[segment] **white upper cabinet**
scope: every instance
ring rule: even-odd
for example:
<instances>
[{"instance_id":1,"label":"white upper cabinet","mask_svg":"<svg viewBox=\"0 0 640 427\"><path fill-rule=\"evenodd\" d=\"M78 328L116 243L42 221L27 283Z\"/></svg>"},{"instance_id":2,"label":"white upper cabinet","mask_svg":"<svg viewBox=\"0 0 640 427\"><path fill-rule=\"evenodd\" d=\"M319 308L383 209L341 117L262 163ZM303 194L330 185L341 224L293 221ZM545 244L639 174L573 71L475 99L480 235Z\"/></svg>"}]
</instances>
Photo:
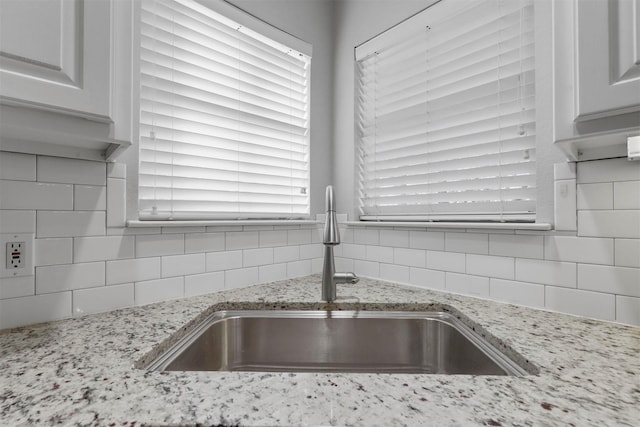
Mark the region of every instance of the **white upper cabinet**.
<instances>
[{"instance_id":1,"label":"white upper cabinet","mask_svg":"<svg viewBox=\"0 0 640 427\"><path fill-rule=\"evenodd\" d=\"M111 121L110 112L110 64L111 6L109 1L57 0L2 0L0 20L0 68L2 83L0 93L5 103L13 102L40 108L52 109L107 122Z\"/></svg>"},{"instance_id":2,"label":"white upper cabinet","mask_svg":"<svg viewBox=\"0 0 640 427\"><path fill-rule=\"evenodd\" d=\"M0 114L0 141L4 150L100 159L105 158L118 147L130 141L130 119L126 117L127 102L121 87L116 91L116 85L131 86L130 66L132 9L130 1L108 0L0 0Z\"/></svg>"},{"instance_id":3,"label":"white upper cabinet","mask_svg":"<svg viewBox=\"0 0 640 427\"><path fill-rule=\"evenodd\" d=\"M626 155L626 142L628 137L640 134L640 0L555 0L554 8L554 140L571 160L585 160Z\"/></svg>"}]
</instances>

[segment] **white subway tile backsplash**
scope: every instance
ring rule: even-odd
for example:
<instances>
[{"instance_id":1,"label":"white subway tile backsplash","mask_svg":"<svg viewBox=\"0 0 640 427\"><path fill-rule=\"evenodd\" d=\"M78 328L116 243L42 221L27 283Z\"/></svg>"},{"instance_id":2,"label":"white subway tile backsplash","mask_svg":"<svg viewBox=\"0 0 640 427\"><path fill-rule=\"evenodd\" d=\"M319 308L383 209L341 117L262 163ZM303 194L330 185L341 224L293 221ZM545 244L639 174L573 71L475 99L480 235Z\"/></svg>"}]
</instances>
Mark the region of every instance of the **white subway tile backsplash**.
<instances>
[{"instance_id":1,"label":"white subway tile backsplash","mask_svg":"<svg viewBox=\"0 0 640 427\"><path fill-rule=\"evenodd\" d=\"M477 254L488 254L489 250L489 238L488 234L461 233L455 232L447 232L445 235L445 247L446 251L451 252L476 253Z\"/></svg>"},{"instance_id":2,"label":"white subway tile backsplash","mask_svg":"<svg viewBox=\"0 0 640 427\"><path fill-rule=\"evenodd\" d=\"M409 281L410 284L424 288L433 289L444 289L446 280L445 277L446 273L442 271L433 270L421 268L411 267Z\"/></svg>"},{"instance_id":3,"label":"white subway tile backsplash","mask_svg":"<svg viewBox=\"0 0 640 427\"><path fill-rule=\"evenodd\" d=\"M490 298L509 303L539 308L544 308L545 300L545 287L540 285L515 281L490 278Z\"/></svg>"},{"instance_id":4,"label":"white subway tile backsplash","mask_svg":"<svg viewBox=\"0 0 640 427\"><path fill-rule=\"evenodd\" d=\"M93 185L102 186L106 185L106 165L104 162L81 160L57 157L38 156L37 165L37 175L38 181L45 182L50 182Z\"/></svg>"},{"instance_id":5,"label":"white subway tile backsplash","mask_svg":"<svg viewBox=\"0 0 640 427\"><path fill-rule=\"evenodd\" d=\"M225 270L225 289L232 289L239 288L252 285L259 283L259 267L252 267L248 268L244 268L233 270Z\"/></svg>"},{"instance_id":6,"label":"white subway tile backsplash","mask_svg":"<svg viewBox=\"0 0 640 427\"><path fill-rule=\"evenodd\" d=\"M107 260L128 259L134 257L135 247L135 236L99 236L97 237L78 237L74 239L73 251L73 255L74 262L85 262Z\"/></svg>"},{"instance_id":7,"label":"white subway tile backsplash","mask_svg":"<svg viewBox=\"0 0 640 427\"><path fill-rule=\"evenodd\" d=\"M311 241L313 244L317 244L322 243L323 237L323 229L317 227L311 229ZM345 239L345 235L344 230L339 228L340 235L341 239L341 243L348 243Z\"/></svg>"},{"instance_id":8,"label":"white subway tile backsplash","mask_svg":"<svg viewBox=\"0 0 640 427\"><path fill-rule=\"evenodd\" d=\"M0 209L7 209L36 210L73 210L73 185L44 183L38 182L0 180Z\"/></svg>"},{"instance_id":9,"label":"white subway tile backsplash","mask_svg":"<svg viewBox=\"0 0 640 427\"><path fill-rule=\"evenodd\" d=\"M159 235L142 235L136 236L136 247L135 251L138 258L160 256L184 254L185 250L185 236L182 234L161 234Z\"/></svg>"},{"instance_id":10,"label":"white subway tile backsplash","mask_svg":"<svg viewBox=\"0 0 640 427\"><path fill-rule=\"evenodd\" d=\"M607 320L615 320L615 295L580 290L547 286L545 289L545 308L556 311L583 316Z\"/></svg>"},{"instance_id":11,"label":"white subway tile backsplash","mask_svg":"<svg viewBox=\"0 0 640 427\"><path fill-rule=\"evenodd\" d=\"M365 261L359 260L354 260L353 265L353 272L360 276L374 278L378 278L380 271L380 264L376 262Z\"/></svg>"},{"instance_id":12,"label":"white subway tile backsplash","mask_svg":"<svg viewBox=\"0 0 640 427\"><path fill-rule=\"evenodd\" d=\"M357 244L368 245L379 245L379 230L375 229L362 229L358 228L353 230L353 243Z\"/></svg>"},{"instance_id":13,"label":"white subway tile backsplash","mask_svg":"<svg viewBox=\"0 0 640 427\"><path fill-rule=\"evenodd\" d=\"M106 284L109 285L150 280L161 278L161 260L158 256L154 258L144 258L123 260L109 261L106 262Z\"/></svg>"},{"instance_id":14,"label":"white subway tile backsplash","mask_svg":"<svg viewBox=\"0 0 640 427\"><path fill-rule=\"evenodd\" d=\"M36 180L36 155L8 152L0 152L0 180L11 180L32 181Z\"/></svg>"},{"instance_id":15,"label":"white subway tile backsplash","mask_svg":"<svg viewBox=\"0 0 640 427\"><path fill-rule=\"evenodd\" d=\"M106 190L107 222L107 227L124 227L126 224L126 181L122 179L108 178Z\"/></svg>"},{"instance_id":16,"label":"white subway tile backsplash","mask_svg":"<svg viewBox=\"0 0 640 427\"><path fill-rule=\"evenodd\" d=\"M340 246L342 246L342 256L346 258L356 259L361 260L366 260L366 245L347 244L345 243Z\"/></svg>"},{"instance_id":17,"label":"white subway tile backsplash","mask_svg":"<svg viewBox=\"0 0 640 427\"><path fill-rule=\"evenodd\" d=\"M274 260L274 253L273 248L261 248L259 249L247 249L243 250L243 267L247 267L260 266L264 265L273 264Z\"/></svg>"},{"instance_id":18,"label":"white subway tile backsplash","mask_svg":"<svg viewBox=\"0 0 640 427\"><path fill-rule=\"evenodd\" d=\"M35 295L35 276L18 276L20 277L0 278L0 300L3 299L14 298L26 296Z\"/></svg>"},{"instance_id":19,"label":"white subway tile backsplash","mask_svg":"<svg viewBox=\"0 0 640 427\"><path fill-rule=\"evenodd\" d=\"M323 247L321 243L322 226L236 226L125 228L126 165L8 153L1 152L0 163L0 225L3 232L37 232L34 248L35 277L0 279L0 302L23 301L23 308L40 307L34 292L51 292L40 297L62 296L63 317L194 295L322 272ZM622 159L579 163L576 193L556 198L555 232L491 231L480 229L423 229L340 226L342 244L335 249L337 271L353 271L359 275L538 307L546 307L552 309L639 325L640 267L640 165ZM555 165L555 185L574 184L576 164ZM60 313L54 309L39 320L51 320ZM14 313L19 324L20 318L24 313ZM574 229L579 215L578 234Z\"/></svg>"},{"instance_id":20,"label":"white subway tile backsplash","mask_svg":"<svg viewBox=\"0 0 640 427\"><path fill-rule=\"evenodd\" d=\"M398 265L410 266L417 267L426 267L426 250L417 249L394 248L394 263Z\"/></svg>"},{"instance_id":21,"label":"white subway tile backsplash","mask_svg":"<svg viewBox=\"0 0 640 427\"><path fill-rule=\"evenodd\" d=\"M614 200L613 195L613 183L610 182L606 183L580 184L577 187L577 210L590 210L613 209L613 204Z\"/></svg>"},{"instance_id":22,"label":"white subway tile backsplash","mask_svg":"<svg viewBox=\"0 0 640 427\"><path fill-rule=\"evenodd\" d=\"M202 233L206 233L206 228L208 227L202 226L186 226L182 227L178 226L162 226L161 229L161 234L185 234Z\"/></svg>"},{"instance_id":23,"label":"white subway tile backsplash","mask_svg":"<svg viewBox=\"0 0 640 427\"><path fill-rule=\"evenodd\" d=\"M582 162L578 163L578 183L584 183L610 182L619 181L640 181L640 163L636 162L631 162L624 158L602 160L595 162Z\"/></svg>"},{"instance_id":24,"label":"white subway tile backsplash","mask_svg":"<svg viewBox=\"0 0 640 427\"><path fill-rule=\"evenodd\" d=\"M206 254L206 272L221 271L228 269L234 269L242 267L243 263L243 255L241 249L236 251L214 252Z\"/></svg>"},{"instance_id":25,"label":"white subway tile backsplash","mask_svg":"<svg viewBox=\"0 0 640 427\"><path fill-rule=\"evenodd\" d=\"M143 305L163 301L180 298L184 296L184 277L174 277L155 280L143 281L134 284L135 305Z\"/></svg>"},{"instance_id":26,"label":"white subway tile backsplash","mask_svg":"<svg viewBox=\"0 0 640 427\"><path fill-rule=\"evenodd\" d=\"M614 183L614 204L613 209L631 209L640 210L640 181L629 181L625 182L618 182Z\"/></svg>"},{"instance_id":27,"label":"white subway tile backsplash","mask_svg":"<svg viewBox=\"0 0 640 427\"><path fill-rule=\"evenodd\" d=\"M75 211L71 212L59 211L37 211L37 227L36 238L59 237L105 236L106 232L105 221L105 211Z\"/></svg>"},{"instance_id":28,"label":"white subway tile backsplash","mask_svg":"<svg viewBox=\"0 0 640 427\"><path fill-rule=\"evenodd\" d=\"M317 244L308 244L304 245L300 245L300 259L311 259L316 258L323 257L323 245Z\"/></svg>"},{"instance_id":29,"label":"white subway tile backsplash","mask_svg":"<svg viewBox=\"0 0 640 427\"><path fill-rule=\"evenodd\" d=\"M368 261L372 261L388 263L393 263L394 259L394 249L390 247L376 246L366 246L366 258Z\"/></svg>"},{"instance_id":30,"label":"white subway tile backsplash","mask_svg":"<svg viewBox=\"0 0 640 427\"><path fill-rule=\"evenodd\" d=\"M619 266L634 267L640 267L640 239L615 239L615 265Z\"/></svg>"},{"instance_id":31,"label":"white subway tile backsplash","mask_svg":"<svg viewBox=\"0 0 640 427\"><path fill-rule=\"evenodd\" d=\"M577 268L575 263L554 261L549 261L529 259L516 259L515 266L515 278L519 281L543 284L556 286L577 288Z\"/></svg>"},{"instance_id":32,"label":"white subway tile backsplash","mask_svg":"<svg viewBox=\"0 0 640 427\"><path fill-rule=\"evenodd\" d=\"M544 236L544 247L545 259L549 260L612 265L614 257L613 246L613 239L577 237L569 236Z\"/></svg>"},{"instance_id":33,"label":"white subway tile backsplash","mask_svg":"<svg viewBox=\"0 0 640 427\"><path fill-rule=\"evenodd\" d=\"M185 253L213 252L225 250L225 233L190 233L185 235Z\"/></svg>"},{"instance_id":34,"label":"white subway tile backsplash","mask_svg":"<svg viewBox=\"0 0 640 427\"><path fill-rule=\"evenodd\" d=\"M297 230L287 230L287 245L296 245L309 244L312 242L311 237L311 229L301 229Z\"/></svg>"},{"instance_id":35,"label":"white subway tile backsplash","mask_svg":"<svg viewBox=\"0 0 640 427\"><path fill-rule=\"evenodd\" d=\"M322 272L323 268L323 258L313 258L315 259L311 259L311 262L312 274L319 274ZM353 269L351 268L347 271L352 271ZM340 271L345 271L343 270L337 270Z\"/></svg>"},{"instance_id":36,"label":"white subway tile backsplash","mask_svg":"<svg viewBox=\"0 0 640 427\"><path fill-rule=\"evenodd\" d=\"M496 278L511 279L515 278L515 262L514 258L470 254L466 254L466 273L473 275L484 276Z\"/></svg>"},{"instance_id":37,"label":"white subway tile backsplash","mask_svg":"<svg viewBox=\"0 0 640 427\"><path fill-rule=\"evenodd\" d=\"M69 264L73 263L73 238L51 238L49 239L34 239L34 256L35 266L42 266L62 264Z\"/></svg>"},{"instance_id":38,"label":"white subway tile backsplash","mask_svg":"<svg viewBox=\"0 0 640 427\"><path fill-rule=\"evenodd\" d=\"M163 256L161 259L161 272L163 278L168 277L182 276L194 274L204 273L206 269L205 253L200 253L198 254L189 254L183 255Z\"/></svg>"},{"instance_id":39,"label":"white subway tile backsplash","mask_svg":"<svg viewBox=\"0 0 640 427\"><path fill-rule=\"evenodd\" d=\"M207 294L224 290L225 284L224 272L221 271L215 272L192 275L185 276L185 296L188 297Z\"/></svg>"},{"instance_id":40,"label":"white subway tile backsplash","mask_svg":"<svg viewBox=\"0 0 640 427\"><path fill-rule=\"evenodd\" d=\"M592 210L588 211L578 211L578 236L595 237L640 238L640 210L603 210L601 211Z\"/></svg>"},{"instance_id":41,"label":"white subway tile backsplash","mask_svg":"<svg viewBox=\"0 0 640 427\"><path fill-rule=\"evenodd\" d=\"M16 327L31 324L68 318L72 316L72 292L60 292L50 294L30 296L25 297L0 300L0 329Z\"/></svg>"},{"instance_id":42,"label":"white subway tile backsplash","mask_svg":"<svg viewBox=\"0 0 640 427\"><path fill-rule=\"evenodd\" d=\"M73 312L74 316L79 316L87 314L103 312L133 306L134 304L134 283L78 290L73 292Z\"/></svg>"},{"instance_id":43,"label":"white subway tile backsplash","mask_svg":"<svg viewBox=\"0 0 640 427\"><path fill-rule=\"evenodd\" d=\"M427 251L426 267L430 269L463 273L467 270L465 266L466 262L465 253L459 253L435 251Z\"/></svg>"},{"instance_id":44,"label":"white subway tile backsplash","mask_svg":"<svg viewBox=\"0 0 640 427\"><path fill-rule=\"evenodd\" d=\"M208 232L239 232L243 230L243 226L239 225L235 226L226 226L217 225L213 226L207 226L205 231Z\"/></svg>"},{"instance_id":45,"label":"white subway tile backsplash","mask_svg":"<svg viewBox=\"0 0 640 427\"><path fill-rule=\"evenodd\" d=\"M255 248L259 248L259 231L254 231L252 232L226 232L226 238L225 249L228 251L233 250Z\"/></svg>"},{"instance_id":46,"label":"white subway tile backsplash","mask_svg":"<svg viewBox=\"0 0 640 427\"><path fill-rule=\"evenodd\" d=\"M94 262L92 263L84 263L64 265L45 266L36 268L36 294L41 294L101 286L105 285L105 262Z\"/></svg>"},{"instance_id":47,"label":"white subway tile backsplash","mask_svg":"<svg viewBox=\"0 0 640 427\"><path fill-rule=\"evenodd\" d=\"M616 296L616 316L615 320L622 323L640 326L640 298L629 297L625 296Z\"/></svg>"},{"instance_id":48,"label":"white subway tile backsplash","mask_svg":"<svg viewBox=\"0 0 640 427\"><path fill-rule=\"evenodd\" d=\"M445 233L443 232L410 231L409 236L409 247L411 248L443 251L445 248Z\"/></svg>"},{"instance_id":49,"label":"white subway tile backsplash","mask_svg":"<svg viewBox=\"0 0 640 427\"><path fill-rule=\"evenodd\" d=\"M243 231L267 231L274 230L274 226L272 225L243 225Z\"/></svg>"},{"instance_id":50,"label":"white subway tile backsplash","mask_svg":"<svg viewBox=\"0 0 640 427\"><path fill-rule=\"evenodd\" d=\"M488 297L490 292L489 279L488 277L475 276L463 274L452 273L446 272L446 283L445 290L452 292L467 295L483 297Z\"/></svg>"},{"instance_id":51,"label":"white subway tile backsplash","mask_svg":"<svg viewBox=\"0 0 640 427\"><path fill-rule=\"evenodd\" d=\"M288 278L300 277L305 276L311 274L312 269L312 265L311 260L301 260L299 261L293 261L287 263L287 274Z\"/></svg>"},{"instance_id":52,"label":"white subway tile backsplash","mask_svg":"<svg viewBox=\"0 0 640 427\"><path fill-rule=\"evenodd\" d=\"M555 206L554 213L554 225L556 230L567 230L574 231L577 229L576 208L577 204L576 193L576 182L575 178L570 180L559 180L554 182L554 202Z\"/></svg>"},{"instance_id":53,"label":"white subway tile backsplash","mask_svg":"<svg viewBox=\"0 0 640 427\"><path fill-rule=\"evenodd\" d=\"M524 258L542 259L544 254L544 240L543 236L535 235L510 235L492 234L489 238L489 253L493 255Z\"/></svg>"},{"instance_id":54,"label":"white subway tile backsplash","mask_svg":"<svg viewBox=\"0 0 640 427\"><path fill-rule=\"evenodd\" d=\"M283 280L287 278L287 263L281 263L279 264L273 264L261 266L259 268L259 283L265 283L275 281Z\"/></svg>"},{"instance_id":55,"label":"white subway tile backsplash","mask_svg":"<svg viewBox=\"0 0 640 427\"><path fill-rule=\"evenodd\" d=\"M74 210L106 210L106 187L101 186L74 185Z\"/></svg>"},{"instance_id":56,"label":"white subway tile backsplash","mask_svg":"<svg viewBox=\"0 0 640 427\"><path fill-rule=\"evenodd\" d=\"M410 268L406 266L392 264L380 263L380 279L394 282L407 284L410 283Z\"/></svg>"},{"instance_id":57,"label":"white subway tile backsplash","mask_svg":"<svg viewBox=\"0 0 640 427\"><path fill-rule=\"evenodd\" d=\"M287 246L287 233L280 230L267 230L259 232L259 247L266 247Z\"/></svg>"},{"instance_id":58,"label":"white subway tile backsplash","mask_svg":"<svg viewBox=\"0 0 640 427\"><path fill-rule=\"evenodd\" d=\"M274 248L274 263L280 263L294 261L300 259L300 251L299 246L286 246L284 247L278 247Z\"/></svg>"},{"instance_id":59,"label":"white subway tile backsplash","mask_svg":"<svg viewBox=\"0 0 640 427\"><path fill-rule=\"evenodd\" d=\"M578 288L588 290L638 297L640 297L640 268L615 267L611 266L584 264L578 264Z\"/></svg>"},{"instance_id":60,"label":"white subway tile backsplash","mask_svg":"<svg viewBox=\"0 0 640 427\"><path fill-rule=\"evenodd\" d=\"M16 233L35 233L36 229L36 210L0 210L0 233L5 233L9 232ZM1 195L0 196L0 208L2 206Z\"/></svg>"},{"instance_id":61,"label":"white subway tile backsplash","mask_svg":"<svg viewBox=\"0 0 640 427\"><path fill-rule=\"evenodd\" d=\"M351 259L335 257L335 265L336 271L343 272L355 272L354 265L355 261ZM323 267L323 260L319 258L319 265L312 259L312 271L315 272L315 268L320 267L316 272L321 272Z\"/></svg>"},{"instance_id":62,"label":"white subway tile backsplash","mask_svg":"<svg viewBox=\"0 0 640 427\"><path fill-rule=\"evenodd\" d=\"M133 235L131 236L140 235L144 235L161 234L161 227L128 227L126 228L107 228L107 235Z\"/></svg>"},{"instance_id":63,"label":"white subway tile backsplash","mask_svg":"<svg viewBox=\"0 0 640 427\"><path fill-rule=\"evenodd\" d=\"M340 232L341 242L344 243L351 243L351 244L355 243L354 238L355 238L354 233L354 229L352 228L340 228ZM320 242L322 237L323 232L323 228L318 228L316 235L320 238Z\"/></svg>"},{"instance_id":64,"label":"white subway tile backsplash","mask_svg":"<svg viewBox=\"0 0 640 427\"><path fill-rule=\"evenodd\" d=\"M406 248L409 247L409 231L403 230L379 230L379 244L382 246L386 246Z\"/></svg>"}]
</instances>

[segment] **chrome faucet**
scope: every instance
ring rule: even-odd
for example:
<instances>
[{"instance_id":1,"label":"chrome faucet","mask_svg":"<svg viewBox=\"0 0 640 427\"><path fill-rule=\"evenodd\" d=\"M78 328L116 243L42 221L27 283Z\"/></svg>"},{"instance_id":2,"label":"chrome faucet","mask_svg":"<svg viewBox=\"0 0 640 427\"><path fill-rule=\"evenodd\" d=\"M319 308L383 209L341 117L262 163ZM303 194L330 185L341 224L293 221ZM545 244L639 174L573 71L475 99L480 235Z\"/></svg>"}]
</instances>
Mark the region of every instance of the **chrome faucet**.
<instances>
[{"instance_id":1,"label":"chrome faucet","mask_svg":"<svg viewBox=\"0 0 640 427\"><path fill-rule=\"evenodd\" d=\"M335 270L333 247L340 244L340 238L335 209L333 188L330 184L326 189L326 218L323 235L324 253L322 280L322 299L327 302L336 300L336 283L349 283L354 284L359 281L358 277L353 273L336 273Z\"/></svg>"}]
</instances>

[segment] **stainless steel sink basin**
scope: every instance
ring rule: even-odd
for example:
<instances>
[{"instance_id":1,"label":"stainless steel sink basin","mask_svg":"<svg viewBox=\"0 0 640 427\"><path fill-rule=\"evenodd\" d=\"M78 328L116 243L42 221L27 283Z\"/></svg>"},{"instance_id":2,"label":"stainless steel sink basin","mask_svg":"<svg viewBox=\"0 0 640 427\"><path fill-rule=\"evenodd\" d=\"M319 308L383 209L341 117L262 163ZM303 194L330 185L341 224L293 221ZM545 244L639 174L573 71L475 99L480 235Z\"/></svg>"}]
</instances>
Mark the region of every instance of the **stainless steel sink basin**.
<instances>
[{"instance_id":1,"label":"stainless steel sink basin","mask_svg":"<svg viewBox=\"0 0 640 427\"><path fill-rule=\"evenodd\" d=\"M442 312L309 311L265 311L223 311L214 313L147 367L153 370L180 371L361 372L374 373L455 374L486 375L524 375L525 371L477 334L453 316Z\"/></svg>"}]
</instances>

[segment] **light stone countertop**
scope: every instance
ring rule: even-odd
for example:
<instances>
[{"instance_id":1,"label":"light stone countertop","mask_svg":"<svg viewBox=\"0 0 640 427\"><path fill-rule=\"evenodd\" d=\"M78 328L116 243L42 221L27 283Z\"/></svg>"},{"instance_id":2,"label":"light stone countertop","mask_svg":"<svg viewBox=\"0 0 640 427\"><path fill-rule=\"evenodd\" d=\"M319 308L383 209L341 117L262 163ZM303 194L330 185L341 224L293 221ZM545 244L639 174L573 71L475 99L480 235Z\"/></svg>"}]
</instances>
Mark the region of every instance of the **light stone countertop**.
<instances>
[{"instance_id":1,"label":"light stone countertop","mask_svg":"<svg viewBox=\"0 0 640 427\"><path fill-rule=\"evenodd\" d=\"M520 377L449 375L310 373L151 372L136 368L186 330L185 326L218 309L327 309L320 300L320 279L318 275L290 280L0 332L0 426L41 425L243 425L280 426L319 425L397 426L510 425L640 426L640 328L364 279L358 285L338 285L339 300L330 309L434 310L439 308L458 314L498 346L506 346L537 374Z\"/></svg>"}]
</instances>

